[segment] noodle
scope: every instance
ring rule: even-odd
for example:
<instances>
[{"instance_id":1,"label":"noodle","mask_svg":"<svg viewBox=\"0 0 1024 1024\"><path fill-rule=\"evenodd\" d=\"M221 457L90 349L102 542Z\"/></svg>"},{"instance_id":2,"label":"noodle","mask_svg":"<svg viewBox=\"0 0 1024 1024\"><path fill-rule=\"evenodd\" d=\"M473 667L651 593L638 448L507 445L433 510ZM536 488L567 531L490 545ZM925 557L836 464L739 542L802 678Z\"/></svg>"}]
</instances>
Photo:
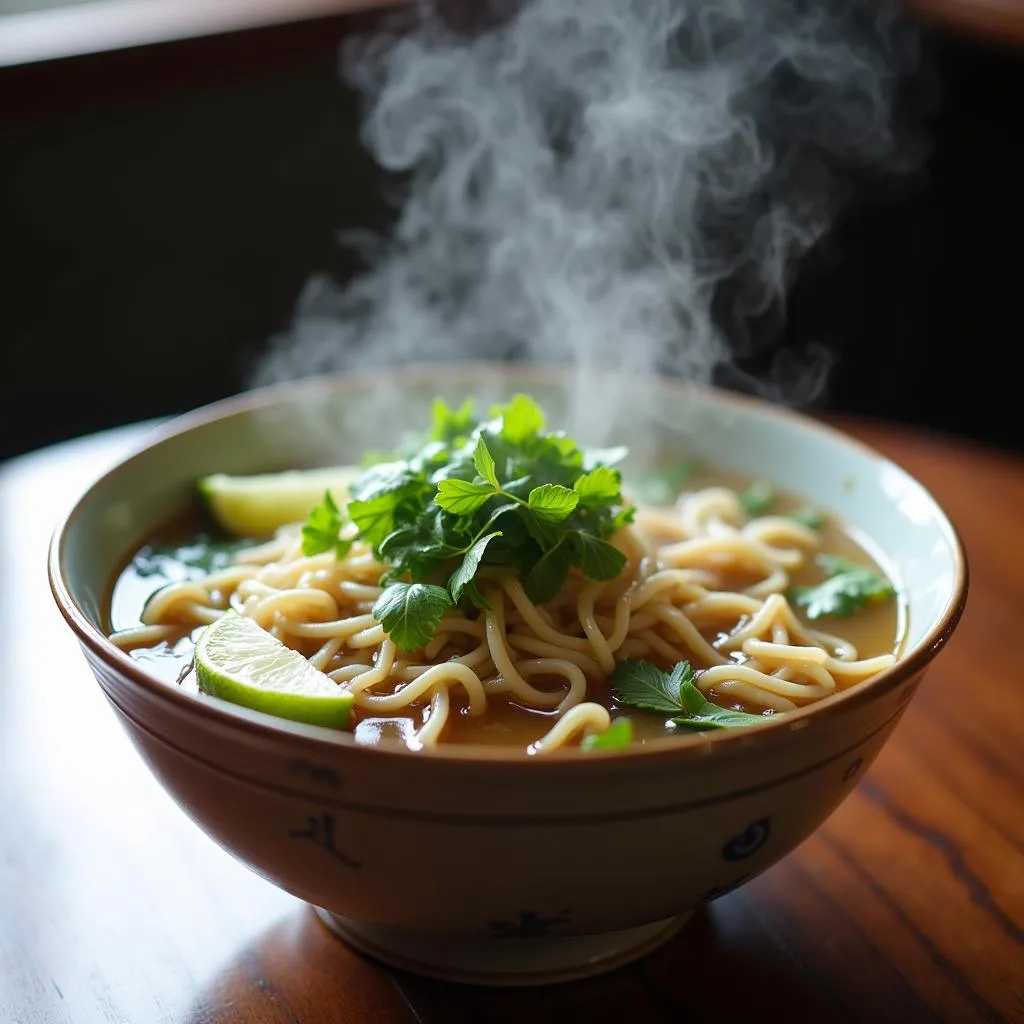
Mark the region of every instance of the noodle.
<instances>
[{"instance_id":1,"label":"noodle","mask_svg":"<svg viewBox=\"0 0 1024 1024\"><path fill-rule=\"evenodd\" d=\"M372 613L383 567L364 543L357 541L345 555L303 555L297 523L281 528L272 540L236 553L230 567L162 588L147 601L140 625L112 635L124 650L175 642L232 610L254 619L353 695L357 715L405 715L412 723L411 747L437 746L455 716L481 717L496 700L555 717L554 723L529 749L540 756L610 728L611 714L593 695L625 658L651 658L667 668L684 659L691 664L697 689L722 704L774 715L794 710L869 678L894 663L893 653L860 659L852 642L806 626L786 595L793 572L800 571L821 543L816 530L781 515L747 518L736 492L724 487L708 487L684 497L674 509L638 509L635 524L622 528L612 540L628 560L620 577L603 583L572 572L558 594L543 606L534 603L512 571L489 565L476 576L484 607L476 619L456 609L444 614L430 641L418 652L399 651Z\"/></svg>"}]
</instances>

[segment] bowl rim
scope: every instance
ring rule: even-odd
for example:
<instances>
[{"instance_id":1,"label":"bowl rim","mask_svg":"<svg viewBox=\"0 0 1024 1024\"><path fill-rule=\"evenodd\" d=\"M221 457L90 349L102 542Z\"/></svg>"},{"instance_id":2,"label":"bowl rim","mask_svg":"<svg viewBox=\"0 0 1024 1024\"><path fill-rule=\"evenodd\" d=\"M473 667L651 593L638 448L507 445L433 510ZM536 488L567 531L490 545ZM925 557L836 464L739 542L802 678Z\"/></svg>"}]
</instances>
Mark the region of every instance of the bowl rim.
<instances>
[{"instance_id":1,"label":"bowl rim","mask_svg":"<svg viewBox=\"0 0 1024 1024\"><path fill-rule=\"evenodd\" d=\"M360 751L360 756L461 763L564 765L595 762L706 756L773 742L826 717L835 718L876 700L925 669L950 639L963 613L969 589L969 567L962 539L945 509L913 474L874 447L811 415L769 400L714 386L641 374L636 377L653 379L658 388L681 395L696 393L722 406L741 408L825 436L829 442L895 468L920 488L931 503L938 523L953 551L955 576L948 600L924 637L891 666L860 684L793 711L738 730L710 730L665 737L649 744L636 744L620 750L580 752L577 748L558 749L538 758L516 747L478 744L449 744L412 751L397 743L361 744L349 732L292 721L181 690L147 671L96 627L76 600L62 568L68 537L84 505L98 488L164 442L233 416L250 413L309 391L346 392L379 380L379 373L327 374L258 386L194 408L147 430L136 445L86 487L53 529L48 554L48 579L57 607L81 644L105 664L153 697L187 713L270 740L288 738L334 750ZM461 361L411 364L385 371L393 381L409 383L442 374L503 375L525 382L569 374L571 368L560 364Z\"/></svg>"}]
</instances>

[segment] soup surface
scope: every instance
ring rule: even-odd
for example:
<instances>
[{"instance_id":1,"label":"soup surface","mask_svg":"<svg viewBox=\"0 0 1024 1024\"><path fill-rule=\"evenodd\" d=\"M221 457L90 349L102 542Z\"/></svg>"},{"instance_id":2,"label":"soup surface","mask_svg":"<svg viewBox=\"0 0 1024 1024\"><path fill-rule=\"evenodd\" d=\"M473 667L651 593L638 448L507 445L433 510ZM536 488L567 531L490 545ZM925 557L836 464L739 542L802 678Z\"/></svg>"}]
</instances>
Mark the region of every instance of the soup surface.
<instances>
[{"instance_id":1,"label":"soup surface","mask_svg":"<svg viewBox=\"0 0 1024 1024\"><path fill-rule=\"evenodd\" d=\"M574 706L598 708L553 745L574 745L590 735L617 734L607 725L628 718L629 736L620 731L621 741L644 744L700 726L699 720L682 723L658 695L652 702L638 696L638 675L618 686L619 669L647 665L667 678L677 663L689 665L702 695L716 707L764 717L779 714L860 682L886 667L899 652L906 623L904 605L865 541L828 513L758 481L726 472L691 468L685 473L669 470L622 482L623 496L637 505L634 523L612 537L626 558L621 577L592 584L570 571L567 598L537 603L541 635L530 634L530 618L519 615L501 568L481 573L482 604L466 613L468 622L487 623L463 641L456 632L427 646L430 665L460 660L476 668L486 690L486 713L473 713L469 689L446 685L443 726L424 741L427 724L439 711L437 688L397 709L372 704L375 698L400 691L416 679L416 659L384 645L349 649L346 640L321 664L343 687L387 658L395 659L389 677L366 688L363 702L356 701L349 727L359 743L397 742L413 749L435 743L502 744L537 752L572 707L553 703L571 681L563 668L545 672L544 657L574 658L585 678L585 697ZM170 631L154 642L136 643L131 639L155 593L168 593L175 584L203 580L245 561L253 543L224 535L201 506L176 515L132 555L111 586L109 627L131 656L169 684L199 692L192 662L194 645L205 624L183 614L166 613ZM486 657L486 640L497 593L512 664L504 674L497 657ZM215 612L246 603L230 585L212 589L208 604ZM278 633L309 658L324 650L322 639L289 635L287 627ZM345 614L366 613L374 595L359 594ZM350 591L375 585L378 568L354 578ZM510 689L504 679L519 665L528 689ZM316 586L324 555L295 586ZM558 609L590 600L594 612L568 616ZM638 609L627 607L645 589L661 596ZM545 639L544 628L566 638L559 656ZM846 586L849 579L863 580L873 578L875 590ZM556 696L542 705L529 697L530 689ZM301 524L283 528L280 535L298 537ZM757 685L729 677L748 670ZM607 647L613 642L614 673L608 673ZM767 624L743 639L760 614ZM701 685L709 668L717 682ZM813 648L813 660L799 660ZM722 725L743 725L741 717Z\"/></svg>"}]
</instances>

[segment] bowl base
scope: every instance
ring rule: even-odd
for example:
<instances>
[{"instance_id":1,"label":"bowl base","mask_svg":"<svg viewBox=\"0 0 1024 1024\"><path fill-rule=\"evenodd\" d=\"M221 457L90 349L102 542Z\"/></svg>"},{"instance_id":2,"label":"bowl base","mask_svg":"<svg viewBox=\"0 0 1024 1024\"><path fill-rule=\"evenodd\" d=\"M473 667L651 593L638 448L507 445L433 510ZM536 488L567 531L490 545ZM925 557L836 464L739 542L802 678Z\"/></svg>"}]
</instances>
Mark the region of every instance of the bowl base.
<instances>
[{"instance_id":1,"label":"bowl base","mask_svg":"<svg viewBox=\"0 0 1024 1024\"><path fill-rule=\"evenodd\" d=\"M585 978L616 969L648 954L671 940L688 920L692 912L637 927L600 934L566 937L509 938L463 937L413 933L355 921L318 907L313 910L332 932L359 951L386 964L413 973L452 982L498 986L528 986L552 984Z\"/></svg>"}]
</instances>

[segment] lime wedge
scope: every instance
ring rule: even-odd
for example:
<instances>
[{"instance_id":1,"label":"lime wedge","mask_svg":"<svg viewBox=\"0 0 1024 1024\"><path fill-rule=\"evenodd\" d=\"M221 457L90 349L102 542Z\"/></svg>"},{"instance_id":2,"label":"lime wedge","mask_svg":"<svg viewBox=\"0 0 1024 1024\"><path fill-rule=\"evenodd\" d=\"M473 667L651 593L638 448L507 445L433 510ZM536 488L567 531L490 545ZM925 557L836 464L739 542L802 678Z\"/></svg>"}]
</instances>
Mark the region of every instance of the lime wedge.
<instances>
[{"instance_id":1,"label":"lime wedge","mask_svg":"<svg viewBox=\"0 0 1024 1024\"><path fill-rule=\"evenodd\" d=\"M314 668L304 656L288 647L249 618L230 611L204 629L195 648L194 659L197 681L201 691L239 705L295 721L340 728L347 724L353 699L325 674Z\"/></svg>"},{"instance_id":2,"label":"lime wedge","mask_svg":"<svg viewBox=\"0 0 1024 1024\"><path fill-rule=\"evenodd\" d=\"M323 499L325 491L329 491L337 504L342 507L348 502L348 486L360 471L356 467L341 466L328 468L253 475L212 474L201 479L197 487L216 522L225 530L238 536L261 537L270 535L281 525L303 520Z\"/></svg>"}]
</instances>

